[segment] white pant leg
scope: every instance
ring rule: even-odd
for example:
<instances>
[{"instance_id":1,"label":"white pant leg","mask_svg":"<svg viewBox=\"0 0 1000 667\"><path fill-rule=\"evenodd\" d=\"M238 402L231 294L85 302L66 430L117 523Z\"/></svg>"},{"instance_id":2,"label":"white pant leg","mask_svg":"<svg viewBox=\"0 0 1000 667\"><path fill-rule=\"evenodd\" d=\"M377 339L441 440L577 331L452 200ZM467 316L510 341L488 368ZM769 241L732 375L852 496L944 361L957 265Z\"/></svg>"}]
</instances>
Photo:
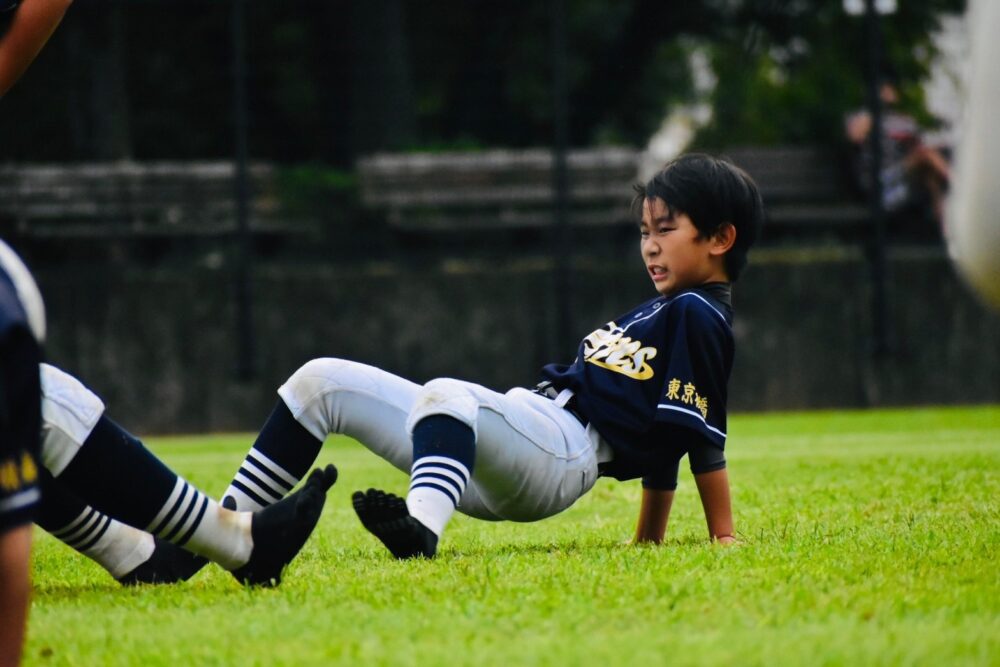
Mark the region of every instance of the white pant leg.
<instances>
[{"instance_id":1,"label":"white pant leg","mask_svg":"<svg viewBox=\"0 0 1000 667\"><path fill-rule=\"evenodd\" d=\"M101 399L74 377L63 371L43 362L39 367L42 393L42 436L41 455L42 463L54 477L58 477L74 458L103 414L105 407Z\"/></svg>"},{"instance_id":2,"label":"white pant leg","mask_svg":"<svg viewBox=\"0 0 1000 667\"><path fill-rule=\"evenodd\" d=\"M296 420L315 437L322 441L331 433L342 434L353 438L403 472L409 474L412 463L412 441L405 422L421 386L377 368L355 362L331 358L322 358L309 361L301 367L279 388L278 393ZM463 513L482 519L494 520L498 518L481 503L475 490L467 490L458 509Z\"/></svg>"},{"instance_id":3,"label":"white pant leg","mask_svg":"<svg viewBox=\"0 0 1000 667\"><path fill-rule=\"evenodd\" d=\"M419 420L432 415L445 414L466 423L476 433L476 457L470 488L474 488L485 506L500 518L517 521L531 521L541 519L565 510L592 487L597 477L597 448L594 440L574 416L553 401L523 388L515 388L503 395L475 384L449 379L438 379L427 384L418 394L407 422L408 433Z\"/></svg>"}]
</instances>

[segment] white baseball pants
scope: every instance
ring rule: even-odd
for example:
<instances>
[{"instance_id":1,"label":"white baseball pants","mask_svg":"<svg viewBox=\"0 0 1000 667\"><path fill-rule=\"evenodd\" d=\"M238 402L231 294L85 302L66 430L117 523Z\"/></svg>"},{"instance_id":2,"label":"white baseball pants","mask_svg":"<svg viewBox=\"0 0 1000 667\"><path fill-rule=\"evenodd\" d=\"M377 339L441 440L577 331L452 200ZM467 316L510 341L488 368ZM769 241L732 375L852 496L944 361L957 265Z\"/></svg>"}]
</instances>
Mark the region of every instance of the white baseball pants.
<instances>
[{"instance_id":1,"label":"white baseball pants","mask_svg":"<svg viewBox=\"0 0 1000 667\"><path fill-rule=\"evenodd\" d=\"M555 401L519 387L501 394L475 384L447 378L437 379L422 386L371 366L332 358L311 360L294 373L277 391L297 421L321 442L331 432L352 437L408 475L412 461L411 431L418 421L432 415L448 415L468 425L476 435L476 454L472 478L457 509L462 513L486 520L534 521L562 512L593 487L598 474L598 460L607 460L609 449L594 429L582 425L571 413L561 407L570 396L567 391Z\"/></svg>"},{"instance_id":2,"label":"white baseball pants","mask_svg":"<svg viewBox=\"0 0 1000 667\"><path fill-rule=\"evenodd\" d=\"M100 398L74 377L63 371L43 362L39 367L42 393L42 430L41 457L43 465L55 476L59 476L74 458L103 414L105 407Z\"/></svg>"}]
</instances>

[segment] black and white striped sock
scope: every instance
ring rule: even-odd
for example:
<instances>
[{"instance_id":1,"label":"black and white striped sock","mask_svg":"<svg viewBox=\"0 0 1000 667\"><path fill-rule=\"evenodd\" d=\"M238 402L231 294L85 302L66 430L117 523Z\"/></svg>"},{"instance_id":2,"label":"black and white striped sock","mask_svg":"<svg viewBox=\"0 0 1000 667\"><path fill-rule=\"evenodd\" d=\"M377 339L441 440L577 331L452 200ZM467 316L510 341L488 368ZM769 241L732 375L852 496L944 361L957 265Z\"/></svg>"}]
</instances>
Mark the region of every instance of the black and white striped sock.
<instances>
[{"instance_id":1,"label":"black and white striped sock","mask_svg":"<svg viewBox=\"0 0 1000 667\"><path fill-rule=\"evenodd\" d=\"M42 498L36 520L39 526L71 547L95 561L116 578L120 578L150 558L155 548L153 536L109 517L90 506L53 477L47 469L41 468L38 472Z\"/></svg>"},{"instance_id":2,"label":"black and white striped sock","mask_svg":"<svg viewBox=\"0 0 1000 667\"><path fill-rule=\"evenodd\" d=\"M174 489L160 510L146 528L148 532L211 560L230 570L240 567L249 560L253 547L251 532L251 512L235 512L225 508L178 476Z\"/></svg>"},{"instance_id":3,"label":"black and white striped sock","mask_svg":"<svg viewBox=\"0 0 1000 667\"><path fill-rule=\"evenodd\" d=\"M468 483L470 473L460 462L444 457L431 456L415 460L411 470L411 480L406 502L410 514L439 536L454 512Z\"/></svg>"},{"instance_id":4,"label":"black and white striped sock","mask_svg":"<svg viewBox=\"0 0 1000 667\"><path fill-rule=\"evenodd\" d=\"M102 416L74 457L56 479L75 495L99 511L212 560L229 569L239 568L248 561L253 545L250 529L252 515L248 512L236 512L225 509L177 475L145 448L141 442L107 417Z\"/></svg>"},{"instance_id":5,"label":"black and white striped sock","mask_svg":"<svg viewBox=\"0 0 1000 667\"><path fill-rule=\"evenodd\" d=\"M414 460L411 467L411 480L406 502L409 513L439 537L456 509L471 477L475 453L474 433L470 427L449 416L435 415L424 419L417 423L413 431Z\"/></svg>"},{"instance_id":6,"label":"black and white striped sock","mask_svg":"<svg viewBox=\"0 0 1000 667\"><path fill-rule=\"evenodd\" d=\"M69 546L95 561L117 579L130 572L149 559L155 548L153 536L115 520L101 513L89 506L85 506L83 511L72 521L59 529L51 531L51 534Z\"/></svg>"},{"instance_id":7,"label":"black and white striped sock","mask_svg":"<svg viewBox=\"0 0 1000 667\"><path fill-rule=\"evenodd\" d=\"M299 480L256 448L250 450L234 478L225 492L224 497L231 497L235 500L237 508L247 511L258 511L280 500L292 490Z\"/></svg>"},{"instance_id":8,"label":"black and white striped sock","mask_svg":"<svg viewBox=\"0 0 1000 667\"><path fill-rule=\"evenodd\" d=\"M307 473L315 461L323 443L307 431L294 417L283 401L279 399L230 485L225 492L223 498L231 497L239 510L258 511L285 497Z\"/></svg>"}]
</instances>

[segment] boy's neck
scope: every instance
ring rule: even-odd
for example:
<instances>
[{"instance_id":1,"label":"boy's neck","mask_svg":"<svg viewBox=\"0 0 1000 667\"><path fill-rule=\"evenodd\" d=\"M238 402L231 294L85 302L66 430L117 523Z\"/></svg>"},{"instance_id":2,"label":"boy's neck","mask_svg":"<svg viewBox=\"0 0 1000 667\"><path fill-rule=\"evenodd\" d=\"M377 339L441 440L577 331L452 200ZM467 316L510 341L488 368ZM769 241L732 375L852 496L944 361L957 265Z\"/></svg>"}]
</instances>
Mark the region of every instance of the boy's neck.
<instances>
[{"instance_id":1,"label":"boy's neck","mask_svg":"<svg viewBox=\"0 0 1000 667\"><path fill-rule=\"evenodd\" d=\"M727 280L721 280L717 281L713 280L679 290L665 296L670 299L675 297L682 293L694 290L702 291L727 307L732 309L732 300L731 296L732 288L732 283Z\"/></svg>"},{"instance_id":2,"label":"boy's neck","mask_svg":"<svg viewBox=\"0 0 1000 667\"><path fill-rule=\"evenodd\" d=\"M727 289L731 289L731 283L725 275L718 276L714 276L697 284L679 288L672 292L664 295L668 298L672 298L684 292L692 290L702 290L711 291L714 286L726 286Z\"/></svg>"}]
</instances>

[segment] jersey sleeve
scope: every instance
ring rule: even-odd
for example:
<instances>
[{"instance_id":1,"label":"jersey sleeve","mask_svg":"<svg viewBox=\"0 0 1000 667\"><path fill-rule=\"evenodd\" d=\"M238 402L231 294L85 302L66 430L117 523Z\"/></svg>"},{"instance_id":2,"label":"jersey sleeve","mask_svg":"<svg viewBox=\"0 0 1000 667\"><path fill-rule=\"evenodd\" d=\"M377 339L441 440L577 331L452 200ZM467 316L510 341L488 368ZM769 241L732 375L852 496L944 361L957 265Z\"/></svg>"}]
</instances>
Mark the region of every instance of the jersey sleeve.
<instances>
[{"instance_id":1,"label":"jersey sleeve","mask_svg":"<svg viewBox=\"0 0 1000 667\"><path fill-rule=\"evenodd\" d=\"M0 453L0 534L19 526L33 522L40 497L37 462L30 452L23 450L7 450Z\"/></svg>"},{"instance_id":2,"label":"jersey sleeve","mask_svg":"<svg viewBox=\"0 0 1000 667\"><path fill-rule=\"evenodd\" d=\"M0 533L33 521L40 498L37 462L40 420L40 394L37 345L25 328L6 335L0 343L0 413Z\"/></svg>"},{"instance_id":3,"label":"jersey sleeve","mask_svg":"<svg viewBox=\"0 0 1000 667\"><path fill-rule=\"evenodd\" d=\"M721 449L726 441L726 387L732 360L732 337L728 322L714 307L693 295L688 298L678 299L667 312L666 335L670 342L655 414L655 421L686 427L702 436Z\"/></svg>"}]
</instances>

